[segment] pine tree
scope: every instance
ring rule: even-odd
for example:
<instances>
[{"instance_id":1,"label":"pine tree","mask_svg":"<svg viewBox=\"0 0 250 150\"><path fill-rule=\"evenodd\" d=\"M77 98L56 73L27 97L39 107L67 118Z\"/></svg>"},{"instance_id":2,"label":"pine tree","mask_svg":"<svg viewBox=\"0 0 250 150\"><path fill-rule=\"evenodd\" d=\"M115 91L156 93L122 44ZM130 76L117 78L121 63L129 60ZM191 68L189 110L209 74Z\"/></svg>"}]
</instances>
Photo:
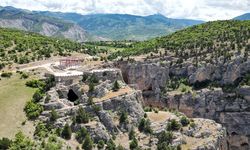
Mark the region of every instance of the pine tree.
<instances>
[{"instance_id":1,"label":"pine tree","mask_svg":"<svg viewBox=\"0 0 250 150\"><path fill-rule=\"evenodd\" d=\"M62 137L68 140L71 139L72 131L68 123L66 123L61 134Z\"/></svg>"},{"instance_id":2,"label":"pine tree","mask_svg":"<svg viewBox=\"0 0 250 150\"><path fill-rule=\"evenodd\" d=\"M93 144L94 144L89 134L87 134L84 141L82 145L82 148L85 150L92 150L93 148Z\"/></svg>"},{"instance_id":3,"label":"pine tree","mask_svg":"<svg viewBox=\"0 0 250 150\"><path fill-rule=\"evenodd\" d=\"M113 91L118 91L120 88L120 86L117 80L114 82L113 89Z\"/></svg>"}]
</instances>

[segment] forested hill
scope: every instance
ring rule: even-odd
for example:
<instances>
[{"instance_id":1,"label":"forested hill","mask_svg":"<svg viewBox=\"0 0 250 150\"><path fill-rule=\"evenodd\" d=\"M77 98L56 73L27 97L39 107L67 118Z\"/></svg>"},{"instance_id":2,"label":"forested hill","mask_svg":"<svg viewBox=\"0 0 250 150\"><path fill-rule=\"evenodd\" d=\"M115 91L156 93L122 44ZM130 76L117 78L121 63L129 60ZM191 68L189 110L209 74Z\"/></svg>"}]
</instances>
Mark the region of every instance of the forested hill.
<instances>
[{"instance_id":1,"label":"forested hill","mask_svg":"<svg viewBox=\"0 0 250 150\"><path fill-rule=\"evenodd\" d=\"M51 12L45 11L47 12L35 12L43 15L51 16L75 22L80 26L85 29L90 33L98 36L113 40L144 40L154 38L160 36L166 35L178 30L194 25L199 24L204 22L199 20L181 19L176 19L168 18L160 14L158 14L147 16L140 16L125 14L97 14L83 15L75 13L71 13Z\"/></svg>"},{"instance_id":2,"label":"forested hill","mask_svg":"<svg viewBox=\"0 0 250 150\"><path fill-rule=\"evenodd\" d=\"M96 50L92 47L87 46L83 44L70 41L71 40L53 38L40 35L40 34L22 31L12 29L0 28L0 69L5 65L12 63L17 63L21 64L30 62L31 61L40 60L46 57L50 57L53 55L61 55L63 56L70 55L71 52L75 51L83 53L95 54Z\"/></svg>"},{"instance_id":3,"label":"forested hill","mask_svg":"<svg viewBox=\"0 0 250 150\"><path fill-rule=\"evenodd\" d=\"M180 56L184 58L199 54L216 53L216 55L223 55L229 58L236 49L239 53L245 50L245 49L249 50L250 46L249 47L250 31L250 21L237 21L231 20L229 21L219 21L209 22L199 25L194 26L174 33L168 36L157 38L147 41L143 42L139 42L132 45L132 48L128 48L120 52L117 52L110 56L110 58L114 58L118 56L126 56L146 54L152 52L158 52L160 48L164 49L167 52L173 52L176 56Z\"/></svg>"}]
</instances>

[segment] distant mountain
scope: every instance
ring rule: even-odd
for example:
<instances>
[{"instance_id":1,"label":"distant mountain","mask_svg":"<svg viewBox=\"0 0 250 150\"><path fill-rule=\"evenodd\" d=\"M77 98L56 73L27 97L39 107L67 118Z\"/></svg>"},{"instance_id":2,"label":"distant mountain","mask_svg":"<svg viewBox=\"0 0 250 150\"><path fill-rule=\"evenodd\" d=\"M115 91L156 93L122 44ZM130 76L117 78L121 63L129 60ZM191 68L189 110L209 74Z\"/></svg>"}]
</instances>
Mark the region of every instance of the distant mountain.
<instances>
[{"instance_id":1,"label":"distant mountain","mask_svg":"<svg viewBox=\"0 0 250 150\"><path fill-rule=\"evenodd\" d=\"M245 13L247 14L244 14L234 18L234 20L250 20L250 13Z\"/></svg>"},{"instance_id":2,"label":"distant mountain","mask_svg":"<svg viewBox=\"0 0 250 150\"><path fill-rule=\"evenodd\" d=\"M95 38L96 37L92 36L86 32L83 28L76 24L68 21L65 21L61 19L41 15L28 10L18 9L13 7L7 6L9 7L0 7L0 27L11 28L21 29L21 30L34 32L39 33L43 35L62 38L67 38L76 41L81 42L85 41L94 40Z\"/></svg>"},{"instance_id":3,"label":"distant mountain","mask_svg":"<svg viewBox=\"0 0 250 150\"><path fill-rule=\"evenodd\" d=\"M71 13L51 12L46 11L44 12L35 12L38 14L49 16L57 17L58 18L67 20L76 23L85 29L91 34L114 40L144 40L152 38L169 34L181 29L194 25L203 23L203 21L196 20L182 19L175 19L167 18L160 14L153 15L147 16L139 16L123 14L99 14L83 15L75 13Z\"/></svg>"}]
</instances>

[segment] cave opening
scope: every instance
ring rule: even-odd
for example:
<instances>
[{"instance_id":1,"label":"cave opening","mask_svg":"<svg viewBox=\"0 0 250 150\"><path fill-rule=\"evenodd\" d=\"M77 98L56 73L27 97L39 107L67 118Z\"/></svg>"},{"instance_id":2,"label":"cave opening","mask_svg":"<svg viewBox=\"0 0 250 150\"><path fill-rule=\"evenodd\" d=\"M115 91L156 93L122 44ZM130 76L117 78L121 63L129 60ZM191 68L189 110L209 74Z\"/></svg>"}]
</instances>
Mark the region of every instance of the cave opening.
<instances>
[{"instance_id":1,"label":"cave opening","mask_svg":"<svg viewBox=\"0 0 250 150\"><path fill-rule=\"evenodd\" d=\"M71 89L70 89L67 95L68 96L68 100L72 102L74 102L79 99L79 98L75 92Z\"/></svg>"}]
</instances>

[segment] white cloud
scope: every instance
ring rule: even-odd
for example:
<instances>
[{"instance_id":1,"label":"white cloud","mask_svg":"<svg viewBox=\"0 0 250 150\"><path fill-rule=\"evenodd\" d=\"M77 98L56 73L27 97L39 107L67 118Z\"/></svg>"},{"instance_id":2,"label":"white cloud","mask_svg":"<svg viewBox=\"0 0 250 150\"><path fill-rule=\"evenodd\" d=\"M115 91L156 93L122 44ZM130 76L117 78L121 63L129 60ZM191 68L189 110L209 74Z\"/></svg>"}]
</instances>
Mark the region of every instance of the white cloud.
<instances>
[{"instance_id":1,"label":"white cloud","mask_svg":"<svg viewBox=\"0 0 250 150\"><path fill-rule=\"evenodd\" d=\"M145 15L149 15L157 13L160 13L168 17L177 18L185 18L196 19L209 20L230 19L234 17L250 11L250 0L186 0L63 0L25 0L1 0L0 3L1 6L12 6L25 9L36 10L63 11L61 12L75 12L83 14L96 13L115 13L124 14Z\"/></svg>"}]
</instances>

